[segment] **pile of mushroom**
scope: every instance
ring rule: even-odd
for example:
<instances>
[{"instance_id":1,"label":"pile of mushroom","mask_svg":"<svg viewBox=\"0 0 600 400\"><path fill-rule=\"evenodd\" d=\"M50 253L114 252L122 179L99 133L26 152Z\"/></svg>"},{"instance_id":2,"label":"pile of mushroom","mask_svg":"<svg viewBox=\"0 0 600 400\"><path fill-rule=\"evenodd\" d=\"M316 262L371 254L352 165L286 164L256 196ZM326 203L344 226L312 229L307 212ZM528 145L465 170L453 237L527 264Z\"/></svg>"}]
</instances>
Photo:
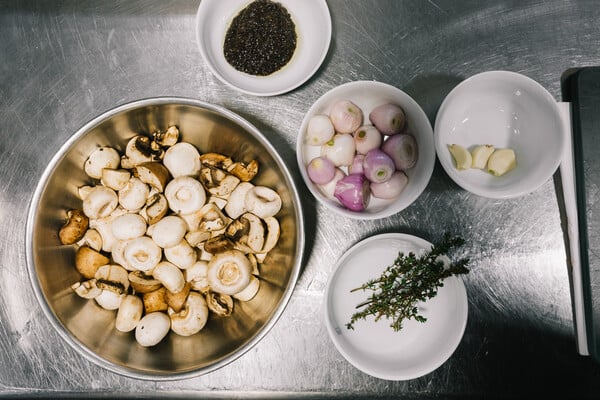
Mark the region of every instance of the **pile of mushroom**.
<instances>
[{"instance_id":1,"label":"pile of mushroom","mask_svg":"<svg viewBox=\"0 0 600 400\"><path fill-rule=\"evenodd\" d=\"M260 285L259 275L260 265L278 242L280 227L276 215L282 207L280 195L271 188L256 185L251 182L258 172L259 166L255 159L247 163L236 162L226 155L211 153L201 154L195 146L179 140L178 127L172 126L165 131L159 131L149 136L139 135L129 139L123 156L112 147L99 147L90 154L84 165L84 171L96 184L78 188L83 207L67 211L67 221L58 233L62 244L76 246L75 266L84 279L71 285L74 292L85 299L94 299L103 309L116 310L116 329L123 332L135 331L136 339L141 346L155 346L171 331L182 336L194 335L206 325L210 311L219 316L230 316L233 311L235 301L249 301L256 295Z\"/></svg>"}]
</instances>

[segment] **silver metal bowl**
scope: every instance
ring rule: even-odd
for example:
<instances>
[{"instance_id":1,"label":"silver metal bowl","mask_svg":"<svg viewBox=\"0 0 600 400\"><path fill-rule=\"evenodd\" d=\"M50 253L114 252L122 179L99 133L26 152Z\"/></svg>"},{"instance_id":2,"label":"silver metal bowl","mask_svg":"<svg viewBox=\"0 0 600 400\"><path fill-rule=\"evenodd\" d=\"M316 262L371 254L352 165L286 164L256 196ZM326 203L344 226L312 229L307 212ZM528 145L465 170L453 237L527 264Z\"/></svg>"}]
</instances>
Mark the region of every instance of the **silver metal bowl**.
<instances>
[{"instance_id":1,"label":"silver metal bowl","mask_svg":"<svg viewBox=\"0 0 600 400\"><path fill-rule=\"evenodd\" d=\"M27 222L26 250L29 274L37 298L51 323L67 343L92 362L120 374L141 379L166 380L202 375L228 364L246 352L264 337L282 313L291 295L299 274L304 247L303 216L298 193L288 169L275 149L253 125L226 109L194 100L178 98L154 98L137 101L114 108L86 124L67 141L53 158L43 174L32 199ZM253 182L274 188L282 197L283 205L278 217L281 227L281 235L278 244L267 257L261 271L261 289L252 301L236 303L234 314L227 318L211 317L203 331L190 337L183 337L172 333L157 346L148 349L138 345L132 333L121 333L115 329L115 312L102 309L94 301L79 298L69 287L81 278L74 266L75 246L60 245L57 232L64 222L67 210L81 207L76 188L92 182L83 171L83 164L89 154L98 146L109 145L123 152L127 140L138 132L149 132L175 124L179 127L182 140L193 144L202 152L220 152L240 161L259 160L260 172Z\"/></svg>"}]
</instances>

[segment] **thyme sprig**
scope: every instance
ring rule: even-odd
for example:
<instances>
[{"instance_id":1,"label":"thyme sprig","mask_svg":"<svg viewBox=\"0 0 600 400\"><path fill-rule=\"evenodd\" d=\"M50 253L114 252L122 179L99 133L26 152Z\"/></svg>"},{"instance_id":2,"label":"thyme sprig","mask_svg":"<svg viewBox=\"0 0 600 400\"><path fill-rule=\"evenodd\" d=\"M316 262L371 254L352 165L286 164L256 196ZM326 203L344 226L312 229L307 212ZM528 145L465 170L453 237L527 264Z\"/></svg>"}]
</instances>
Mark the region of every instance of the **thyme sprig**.
<instances>
[{"instance_id":1,"label":"thyme sprig","mask_svg":"<svg viewBox=\"0 0 600 400\"><path fill-rule=\"evenodd\" d=\"M469 258L461 258L446 265L442 256L447 256L453 250L464 244L464 239L446 233L442 241L432 246L431 250L417 257L412 251L406 255L400 251L393 264L387 267L379 278L370 280L361 286L350 291L373 291L367 300L357 305L356 309L362 309L352 315L350 322L346 324L346 329L354 329L354 323L371 315L375 317L375 322L384 317L392 321L390 325L395 332L401 330L403 321L409 319L413 319L419 322L425 322L426 318L420 314L417 304L437 295L438 289L444 285L443 280L453 275L465 274L469 272L467 266L469 262Z\"/></svg>"}]
</instances>

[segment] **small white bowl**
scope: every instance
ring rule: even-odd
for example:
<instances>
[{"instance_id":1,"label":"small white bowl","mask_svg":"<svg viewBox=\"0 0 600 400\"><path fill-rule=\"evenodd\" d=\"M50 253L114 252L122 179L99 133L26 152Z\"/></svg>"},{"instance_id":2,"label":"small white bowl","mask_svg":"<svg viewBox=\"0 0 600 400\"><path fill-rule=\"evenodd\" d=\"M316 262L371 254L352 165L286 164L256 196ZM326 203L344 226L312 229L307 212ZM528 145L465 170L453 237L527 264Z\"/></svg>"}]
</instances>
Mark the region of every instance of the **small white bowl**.
<instances>
[{"instance_id":1,"label":"small white bowl","mask_svg":"<svg viewBox=\"0 0 600 400\"><path fill-rule=\"evenodd\" d=\"M420 314L428 319L423 323L412 320L404 320L402 329L396 332L389 325L389 321L383 319L376 322L371 317L355 322L353 330L347 330L346 325L356 311L355 306L367 299L370 293L361 291L350 292L369 280L379 277L386 267L392 264L401 250L405 254L412 252L418 255L423 251L431 249L431 243L411 235L396 233L390 233L370 237L353 246L341 257L329 279L326 289L324 302L325 322L329 336L340 353L353 365L360 370L375 377L388 380L407 380L417 378L433 371L443 364L453 353L463 337L468 315L468 301L465 287L461 278L454 276L447 278L435 297L417 305Z\"/></svg>"},{"instance_id":2,"label":"small white bowl","mask_svg":"<svg viewBox=\"0 0 600 400\"><path fill-rule=\"evenodd\" d=\"M480 196L491 198L514 198L534 191L548 180L556 170L561 160L565 139L557 103L550 93L537 82L521 74L505 71L491 71L475 75L462 82L451 91L440 106L435 123L435 144L438 157L446 173L462 188ZM458 144L469 149L477 145L491 144L498 148L511 148L515 151L517 165L515 169L499 177L478 169L457 170L452 156L447 147L452 144Z\"/></svg>"},{"instance_id":3,"label":"small white bowl","mask_svg":"<svg viewBox=\"0 0 600 400\"><path fill-rule=\"evenodd\" d=\"M273 96L293 90L305 82L316 72L323 61L328 51L330 43L332 30L329 10L325 0L276 0L288 10L296 26L297 40L297 47L291 60L280 70L268 76L256 76L238 71L228 63L223 54L224 39L228 28L234 17L252 1L248 0L201 0L196 17L196 35L200 51L205 61L216 77L224 83L244 93L259 96Z\"/></svg>"},{"instance_id":4,"label":"small white bowl","mask_svg":"<svg viewBox=\"0 0 600 400\"><path fill-rule=\"evenodd\" d=\"M435 162L435 150L433 142L433 132L430 122L422 109L408 94L393 86L375 81L355 81L338 86L324 94L310 107L302 122L297 140L297 160L301 174L308 188L317 199L331 210L345 216L358 219L375 219L387 217L403 210L415 201L426 187L431 177ZM418 159L414 167L404 171L408 177L408 183L398 198L389 200L380 199L372 197L367 208L360 212L351 211L344 207L335 199L328 198L310 179L306 170L307 164L315 157L320 156L320 146L305 145L304 139L307 126L312 116L320 114L329 114L330 107L337 99L348 99L357 105L363 112L365 119L364 123L369 124L368 116L372 109L382 104L390 102L401 106L406 113L408 132L413 134L417 142L418 150Z\"/></svg>"}]
</instances>

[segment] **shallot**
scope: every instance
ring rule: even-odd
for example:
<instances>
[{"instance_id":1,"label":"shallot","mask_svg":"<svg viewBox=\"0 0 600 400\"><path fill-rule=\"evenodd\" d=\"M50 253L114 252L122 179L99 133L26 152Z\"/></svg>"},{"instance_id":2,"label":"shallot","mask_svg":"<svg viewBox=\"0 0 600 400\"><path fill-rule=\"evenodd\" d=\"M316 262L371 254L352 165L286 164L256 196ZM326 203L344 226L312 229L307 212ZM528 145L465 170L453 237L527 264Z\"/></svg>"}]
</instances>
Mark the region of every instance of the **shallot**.
<instances>
[{"instance_id":1,"label":"shallot","mask_svg":"<svg viewBox=\"0 0 600 400\"><path fill-rule=\"evenodd\" d=\"M340 133L352 133L358 129L363 123L363 114L361 109L355 104L348 100L342 99L336 101L332 106L329 115L330 118L336 131Z\"/></svg>"},{"instance_id":2,"label":"shallot","mask_svg":"<svg viewBox=\"0 0 600 400\"><path fill-rule=\"evenodd\" d=\"M309 120L306 131L305 142L310 145L318 146L324 144L330 140L333 136L335 134L335 130L333 124L328 116L324 115L315 115Z\"/></svg>"},{"instance_id":3,"label":"shallot","mask_svg":"<svg viewBox=\"0 0 600 400\"><path fill-rule=\"evenodd\" d=\"M332 161L335 166L347 166L351 164L354 158L355 152L355 145L353 137L349 134L337 134L329 141L321 146L321 156L326 157Z\"/></svg>"},{"instance_id":4,"label":"shallot","mask_svg":"<svg viewBox=\"0 0 600 400\"><path fill-rule=\"evenodd\" d=\"M404 128L406 121L404 110L398 105L391 103L386 103L374 108L369 115L369 119L374 126L384 135L394 135L400 133Z\"/></svg>"},{"instance_id":5,"label":"shallot","mask_svg":"<svg viewBox=\"0 0 600 400\"><path fill-rule=\"evenodd\" d=\"M334 194L337 183L347 175L339 168L336 168L333 179L327 183L322 185L318 185L321 192L328 198L334 200L335 198Z\"/></svg>"},{"instance_id":6,"label":"shallot","mask_svg":"<svg viewBox=\"0 0 600 400\"><path fill-rule=\"evenodd\" d=\"M396 171L389 180L379 183L372 182L370 186L371 193L375 197L383 199L393 199L399 196L404 189L408 183L408 178L406 174L402 171Z\"/></svg>"},{"instance_id":7,"label":"shallot","mask_svg":"<svg viewBox=\"0 0 600 400\"><path fill-rule=\"evenodd\" d=\"M307 172L310 179L315 183L320 185L325 184L332 180L335 174L336 167L330 159L323 157L314 157L309 163L307 167Z\"/></svg>"},{"instance_id":8,"label":"shallot","mask_svg":"<svg viewBox=\"0 0 600 400\"><path fill-rule=\"evenodd\" d=\"M352 174L346 176L337 182L334 193L335 198L337 198L343 206L353 211L363 211L368 205L370 198L370 183L363 174Z\"/></svg>"},{"instance_id":9,"label":"shallot","mask_svg":"<svg viewBox=\"0 0 600 400\"><path fill-rule=\"evenodd\" d=\"M366 154L363 163L364 175L370 182L381 183L389 180L396 169L394 162L387 154L380 149L377 148L370 151Z\"/></svg>"},{"instance_id":10,"label":"shallot","mask_svg":"<svg viewBox=\"0 0 600 400\"><path fill-rule=\"evenodd\" d=\"M356 154L352 163L348 168L349 175L350 174L364 174L364 169L363 164L365 156L362 154Z\"/></svg>"},{"instance_id":11,"label":"shallot","mask_svg":"<svg viewBox=\"0 0 600 400\"><path fill-rule=\"evenodd\" d=\"M364 125L359 128L355 131L353 135L356 146L356 151L361 154L365 154L369 151L376 148L380 147L382 142L382 136L380 132L374 126L370 125Z\"/></svg>"},{"instance_id":12,"label":"shallot","mask_svg":"<svg viewBox=\"0 0 600 400\"><path fill-rule=\"evenodd\" d=\"M392 158L397 170L405 170L413 167L418 159L418 148L417 143L413 135L406 133L408 134L400 134L389 137L382 145L382 150Z\"/></svg>"}]
</instances>

